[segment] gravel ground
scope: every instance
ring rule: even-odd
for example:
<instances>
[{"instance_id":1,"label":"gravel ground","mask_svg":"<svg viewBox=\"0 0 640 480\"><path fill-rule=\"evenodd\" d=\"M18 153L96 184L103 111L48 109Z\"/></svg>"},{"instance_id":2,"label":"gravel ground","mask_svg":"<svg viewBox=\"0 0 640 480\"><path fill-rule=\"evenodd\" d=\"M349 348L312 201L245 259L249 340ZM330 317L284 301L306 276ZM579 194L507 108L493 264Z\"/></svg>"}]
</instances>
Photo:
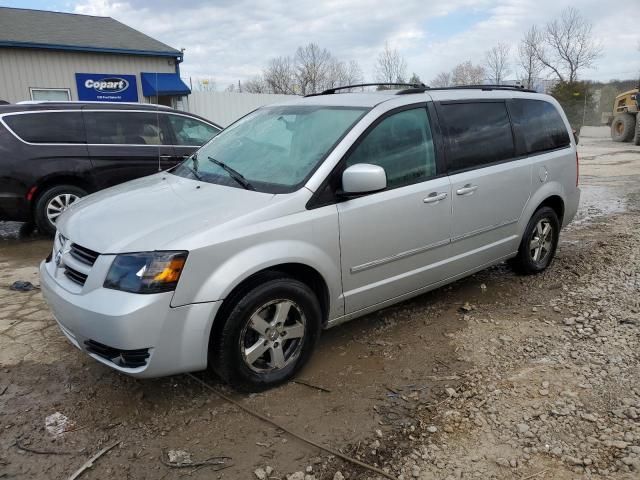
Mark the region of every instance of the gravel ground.
<instances>
[{"instance_id":1,"label":"gravel ground","mask_svg":"<svg viewBox=\"0 0 640 480\"><path fill-rule=\"evenodd\" d=\"M640 148L596 138L581 138L581 184L584 192L578 219L562 234L557 259L546 273L533 277L517 277L503 264L428 294L325 332L315 356L300 377L331 391L325 392L294 383L257 395L243 396L227 391L234 399L295 431L390 472L395 479L443 479L474 478L517 479L640 478L640 164ZM70 346L58 331L39 292L17 293L5 288L15 280L29 280L37 285L36 264L49 252L50 242L30 235L17 224L0 224L0 284L0 478L67 478L94 453L118 440L123 442L103 456L82 478L156 479L263 478L300 480L381 478L299 442L227 404L184 375L144 382L125 377L87 358ZM217 454L232 457L232 467L214 473L214 467L175 469L162 464L159 456L196 462ZM210 384L223 389L211 375L198 374Z\"/></svg>"}]
</instances>

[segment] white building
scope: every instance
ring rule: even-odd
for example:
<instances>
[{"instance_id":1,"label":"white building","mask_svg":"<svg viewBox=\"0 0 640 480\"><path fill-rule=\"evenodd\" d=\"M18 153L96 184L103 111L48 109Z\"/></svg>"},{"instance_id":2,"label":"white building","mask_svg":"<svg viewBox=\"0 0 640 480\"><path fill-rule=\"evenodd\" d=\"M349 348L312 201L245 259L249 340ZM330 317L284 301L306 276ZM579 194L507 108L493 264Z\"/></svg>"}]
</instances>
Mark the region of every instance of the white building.
<instances>
[{"instance_id":1,"label":"white building","mask_svg":"<svg viewBox=\"0 0 640 480\"><path fill-rule=\"evenodd\" d=\"M184 109L184 98L192 92L180 78L179 66L183 59L183 53L111 18L33 10L0 7L0 99L12 103L27 100L52 100L127 101L156 103Z\"/></svg>"}]
</instances>

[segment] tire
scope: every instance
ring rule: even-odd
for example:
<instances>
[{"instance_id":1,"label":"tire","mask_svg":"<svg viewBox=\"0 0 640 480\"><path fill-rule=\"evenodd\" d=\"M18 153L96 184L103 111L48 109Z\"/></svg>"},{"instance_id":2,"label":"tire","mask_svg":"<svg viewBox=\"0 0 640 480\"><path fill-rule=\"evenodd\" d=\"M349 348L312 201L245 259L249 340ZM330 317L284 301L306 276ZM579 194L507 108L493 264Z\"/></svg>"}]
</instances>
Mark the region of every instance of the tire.
<instances>
[{"instance_id":1,"label":"tire","mask_svg":"<svg viewBox=\"0 0 640 480\"><path fill-rule=\"evenodd\" d=\"M527 226L519 247L518 255L510 262L516 271L522 274L536 274L542 272L552 263L558 244L560 228L560 224L557 215L553 209L548 207L542 207L537 210L531 218ZM544 237L543 243L537 242L540 247L539 254L537 247L532 247L536 239L540 237L547 225L552 229Z\"/></svg>"},{"instance_id":2,"label":"tire","mask_svg":"<svg viewBox=\"0 0 640 480\"><path fill-rule=\"evenodd\" d=\"M74 185L59 185L47 189L42 192L36 201L34 215L34 220L40 233L51 236L56 233L55 219L69 206L80 198L87 195L86 191Z\"/></svg>"},{"instance_id":3,"label":"tire","mask_svg":"<svg viewBox=\"0 0 640 480\"><path fill-rule=\"evenodd\" d=\"M636 115L636 123L635 134L632 141L634 145L638 146L639 144L640 146L640 123L638 120L638 116L640 113Z\"/></svg>"},{"instance_id":4,"label":"tire","mask_svg":"<svg viewBox=\"0 0 640 480\"><path fill-rule=\"evenodd\" d=\"M614 118L611 125L611 137L613 141L620 142L626 142L632 140L636 130L636 120L635 115L625 112L617 115Z\"/></svg>"},{"instance_id":5,"label":"tire","mask_svg":"<svg viewBox=\"0 0 640 480\"><path fill-rule=\"evenodd\" d=\"M305 284L297 280L275 274L266 274L260 281L235 297L235 301L227 310L222 327L214 330L210 345L210 367L225 381L239 391L248 392L262 391L283 383L292 378L309 359L315 347L320 332L322 315L319 301L313 291Z\"/></svg>"}]
</instances>

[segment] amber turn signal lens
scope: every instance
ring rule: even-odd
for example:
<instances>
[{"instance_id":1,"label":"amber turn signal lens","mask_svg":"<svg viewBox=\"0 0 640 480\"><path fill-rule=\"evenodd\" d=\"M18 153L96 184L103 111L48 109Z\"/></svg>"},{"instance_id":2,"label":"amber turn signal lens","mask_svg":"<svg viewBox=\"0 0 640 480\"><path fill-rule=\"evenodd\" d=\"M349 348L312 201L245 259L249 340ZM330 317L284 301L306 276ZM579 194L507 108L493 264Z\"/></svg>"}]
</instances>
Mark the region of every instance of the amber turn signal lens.
<instances>
[{"instance_id":1,"label":"amber turn signal lens","mask_svg":"<svg viewBox=\"0 0 640 480\"><path fill-rule=\"evenodd\" d=\"M168 283L177 282L179 278L187 258L181 257L176 258L172 259L168 266L164 268L161 272L156 275L153 280L155 282L161 282Z\"/></svg>"}]
</instances>

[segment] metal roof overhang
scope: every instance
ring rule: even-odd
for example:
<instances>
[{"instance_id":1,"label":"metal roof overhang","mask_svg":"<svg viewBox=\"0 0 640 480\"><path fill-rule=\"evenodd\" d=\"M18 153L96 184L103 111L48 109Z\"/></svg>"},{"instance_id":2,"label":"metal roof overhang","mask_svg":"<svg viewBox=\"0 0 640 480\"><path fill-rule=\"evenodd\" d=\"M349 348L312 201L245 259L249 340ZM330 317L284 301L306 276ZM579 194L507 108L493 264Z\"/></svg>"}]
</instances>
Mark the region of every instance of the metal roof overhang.
<instances>
[{"instance_id":1,"label":"metal roof overhang","mask_svg":"<svg viewBox=\"0 0 640 480\"><path fill-rule=\"evenodd\" d=\"M22 48L43 49L75 51L85 52L106 53L153 56L170 57L182 60L182 56L181 52L175 51L155 51L147 50L125 49L98 47L87 46L65 45L49 44L25 42L7 41L0 40L0 47Z\"/></svg>"}]
</instances>

